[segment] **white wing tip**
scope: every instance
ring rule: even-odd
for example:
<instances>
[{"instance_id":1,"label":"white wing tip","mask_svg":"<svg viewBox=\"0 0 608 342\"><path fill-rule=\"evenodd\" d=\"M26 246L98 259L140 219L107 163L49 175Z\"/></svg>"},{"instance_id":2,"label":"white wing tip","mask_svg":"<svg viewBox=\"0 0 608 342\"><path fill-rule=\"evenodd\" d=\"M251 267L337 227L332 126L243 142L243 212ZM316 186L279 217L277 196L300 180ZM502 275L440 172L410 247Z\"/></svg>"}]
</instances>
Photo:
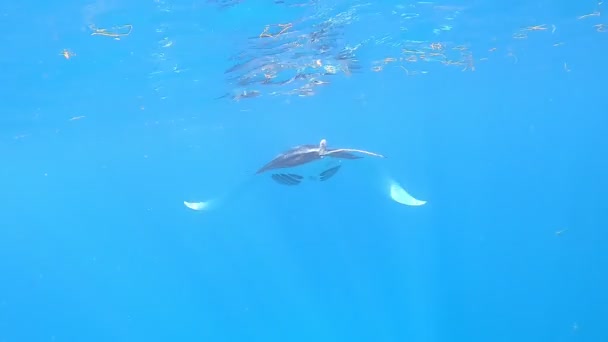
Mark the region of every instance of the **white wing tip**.
<instances>
[{"instance_id":1,"label":"white wing tip","mask_svg":"<svg viewBox=\"0 0 608 342\"><path fill-rule=\"evenodd\" d=\"M188 208L197 211L199 211L207 209L208 206L208 202L191 202L183 201L184 205Z\"/></svg>"},{"instance_id":2,"label":"white wing tip","mask_svg":"<svg viewBox=\"0 0 608 342\"><path fill-rule=\"evenodd\" d=\"M419 200L415 198L405 191L397 182L391 181L390 188L390 195L392 199L398 203L405 205L412 206L421 206L427 203L427 201Z\"/></svg>"}]
</instances>

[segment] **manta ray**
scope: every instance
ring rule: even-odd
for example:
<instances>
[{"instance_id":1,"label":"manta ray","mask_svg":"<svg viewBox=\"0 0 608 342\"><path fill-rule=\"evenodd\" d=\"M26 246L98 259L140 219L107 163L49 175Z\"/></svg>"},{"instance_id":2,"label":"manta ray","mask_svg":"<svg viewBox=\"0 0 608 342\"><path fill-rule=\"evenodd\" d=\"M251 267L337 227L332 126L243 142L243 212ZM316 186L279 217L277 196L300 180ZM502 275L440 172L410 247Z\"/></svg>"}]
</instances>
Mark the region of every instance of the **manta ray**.
<instances>
[{"instance_id":1,"label":"manta ray","mask_svg":"<svg viewBox=\"0 0 608 342\"><path fill-rule=\"evenodd\" d=\"M272 180L279 184L289 186L297 186L306 181L313 181L324 182L335 176L342 166L343 161L362 159L366 156L380 158L385 158L383 155L365 150L349 148L340 148L334 149L328 148L326 139L322 139L318 145L309 144L296 146L281 153L257 171L254 176L269 175ZM412 206L420 206L426 203L411 196L398 183L389 180L389 192L392 199L401 204ZM192 202L184 201L185 206L194 210L206 210L211 208L213 203L217 204L219 200Z\"/></svg>"}]
</instances>

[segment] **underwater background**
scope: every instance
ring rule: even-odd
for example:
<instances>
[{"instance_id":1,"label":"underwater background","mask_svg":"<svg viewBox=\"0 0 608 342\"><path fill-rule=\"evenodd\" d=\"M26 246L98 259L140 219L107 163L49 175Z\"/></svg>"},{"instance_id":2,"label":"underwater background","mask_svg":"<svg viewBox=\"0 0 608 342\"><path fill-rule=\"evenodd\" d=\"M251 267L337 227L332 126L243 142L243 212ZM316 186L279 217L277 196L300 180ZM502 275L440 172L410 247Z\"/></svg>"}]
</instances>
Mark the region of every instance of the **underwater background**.
<instances>
[{"instance_id":1,"label":"underwater background","mask_svg":"<svg viewBox=\"0 0 608 342\"><path fill-rule=\"evenodd\" d=\"M0 341L608 341L608 240L606 98L608 25L602 1L530 1L378 2L327 0L89 1L0 1L1 84L0 127ZM383 154L387 159L347 162L331 181L284 187L262 176L247 184L257 169L292 145L317 144L323 138L330 146L364 149ZM388 184L392 179L427 204L406 207L390 199ZM183 203L223 197L222 205L208 211L191 211Z\"/></svg>"}]
</instances>

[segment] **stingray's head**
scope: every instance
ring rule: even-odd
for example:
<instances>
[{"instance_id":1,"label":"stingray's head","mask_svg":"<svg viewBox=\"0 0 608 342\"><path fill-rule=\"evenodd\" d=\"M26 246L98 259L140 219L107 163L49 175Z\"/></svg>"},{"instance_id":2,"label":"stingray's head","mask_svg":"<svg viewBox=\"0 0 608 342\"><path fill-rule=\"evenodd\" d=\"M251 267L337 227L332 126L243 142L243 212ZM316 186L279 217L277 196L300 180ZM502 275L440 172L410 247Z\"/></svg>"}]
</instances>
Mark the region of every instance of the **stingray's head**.
<instances>
[{"instance_id":1,"label":"stingray's head","mask_svg":"<svg viewBox=\"0 0 608 342\"><path fill-rule=\"evenodd\" d=\"M326 139L322 139L320 142L319 147L319 153L320 155L324 155L326 152L327 147L327 143Z\"/></svg>"}]
</instances>

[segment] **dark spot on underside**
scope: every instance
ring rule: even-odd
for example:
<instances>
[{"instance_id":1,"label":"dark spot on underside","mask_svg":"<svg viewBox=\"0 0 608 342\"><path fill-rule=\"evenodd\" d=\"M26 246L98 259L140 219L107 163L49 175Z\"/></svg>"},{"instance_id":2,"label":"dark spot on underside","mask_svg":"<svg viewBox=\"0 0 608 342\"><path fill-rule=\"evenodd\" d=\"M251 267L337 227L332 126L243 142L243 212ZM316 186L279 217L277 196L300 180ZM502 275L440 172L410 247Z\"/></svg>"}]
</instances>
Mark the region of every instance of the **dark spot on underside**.
<instances>
[{"instance_id":1,"label":"dark spot on underside","mask_svg":"<svg viewBox=\"0 0 608 342\"><path fill-rule=\"evenodd\" d=\"M296 185L300 184L303 177L299 175L295 174L272 174L272 179L281 184L286 185Z\"/></svg>"},{"instance_id":2,"label":"dark spot on underside","mask_svg":"<svg viewBox=\"0 0 608 342\"><path fill-rule=\"evenodd\" d=\"M320 181L325 181L335 175L340 168L341 166L339 165L322 172L320 175Z\"/></svg>"},{"instance_id":3,"label":"dark spot on underside","mask_svg":"<svg viewBox=\"0 0 608 342\"><path fill-rule=\"evenodd\" d=\"M272 179L278 183L284 185L294 186L300 184L304 178L303 176L296 174L277 174L271 174ZM320 173L318 177L319 181L325 181L334 176L338 171L341 167L341 165L333 167Z\"/></svg>"}]
</instances>

